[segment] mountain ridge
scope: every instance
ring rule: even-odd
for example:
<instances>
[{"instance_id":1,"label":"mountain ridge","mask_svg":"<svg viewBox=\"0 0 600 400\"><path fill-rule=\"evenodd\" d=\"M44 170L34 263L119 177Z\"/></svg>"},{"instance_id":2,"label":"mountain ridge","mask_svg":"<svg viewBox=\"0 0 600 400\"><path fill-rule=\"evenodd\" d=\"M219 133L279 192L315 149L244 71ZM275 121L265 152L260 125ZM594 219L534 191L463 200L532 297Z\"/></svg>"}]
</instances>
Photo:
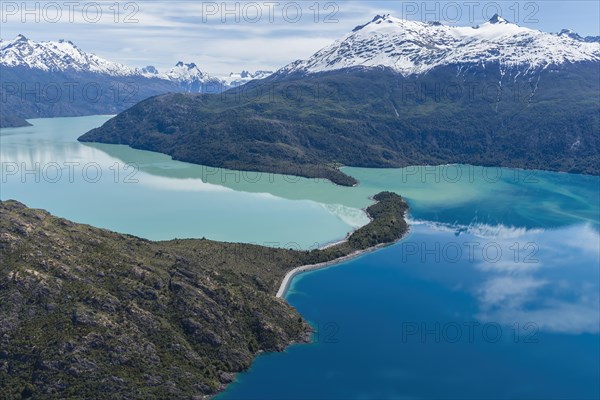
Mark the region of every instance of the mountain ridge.
<instances>
[{"instance_id":1,"label":"mountain ridge","mask_svg":"<svg viewBox=\"0 0 600 400\"><path fill-rule=\"evenodd\" d=\"M298 73L309 74L360 67L365 68L387 67L404 76L419 75L443 66L494 63L505 69L527 67L523 73L530 73L537 70L568 63L600 61L600 45L594 37L582 38L578 35L564 30L559 34L553 34L522 27L507 20L496 14L486 23L473 27L446 26L440 23L422 22L395 18L389 15L378 15L370 22L358 26L345 36L317 52L305 60L298 60L278 70L275 74L282 75Z\"/></svg>"},{"instance_id":2,"label":"mountain ridge","mask_svg":"<svg viewBox=\"0 0 600 400\"><path fill-rule=\"evenodd\" d=\"M38 70L55 72L60 71L71 71L103 74L115 77L126 77L131 76L136 77L155 78L188 84L192 83L217 82L225 85L225 89L232 87L226 84L228 78L232 75L237 75L237 80L244 83L250 80L268 76L269 71L258 71L254 73L243 71L238 74L231 73L228 77L213 76L199 69L197 64L178 61L172 68L162 73L152 65L141 68L132 67L105 59L94 54L86 52L81 49L70 40L46 41L36 42L29 39L20 33L14 40L0 40L0 65L6 67L25 67Z\"/></svg>"},{"instance_id":3,"label":"mountain ridge","mask_svg":"<svg viewBox=\"0 0 600 400\"><path fill-rule=\"evenodd\" d=\"M12 127L27 126L23 119L34 118L76 116L98 114L115 114L146 98L170 92L219 93L230 88L242 85L252 80L265 78L270 73L266 71L232 74L224 78L214 77L204 72L194 63L180 62L164 73L152 66L134 68L107 60L82 50L72 42L63 40L52 42L35 42L19 34L13 41L0 41L0 55L2 110L3 115L0 119L0 127Z\"/></svg>"}]
</instances>

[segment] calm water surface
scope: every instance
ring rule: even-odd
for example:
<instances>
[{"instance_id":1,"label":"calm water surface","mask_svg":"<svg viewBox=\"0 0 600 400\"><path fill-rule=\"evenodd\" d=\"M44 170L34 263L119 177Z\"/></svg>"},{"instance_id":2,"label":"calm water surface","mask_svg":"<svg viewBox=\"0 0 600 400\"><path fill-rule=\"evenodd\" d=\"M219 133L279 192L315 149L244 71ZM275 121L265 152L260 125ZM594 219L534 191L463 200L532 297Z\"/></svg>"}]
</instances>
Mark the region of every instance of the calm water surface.
<instances>
[{"instance_id":1,"label":"calm water surface","mask_svg":"<svg viewBox=\"0 0 600 400\"><path fill-rule=\"evenodd\" d=\"M596 177L543 172L461 166L383 170L347 168L346 172L358 178L361 197L390 189L406 196L411 204L411 234L401 243L333 268L304 274L295 279L286 298L318 329L314 344L294 346L284 353L260 356L249 372L242 374L219 399L283 399L287 398L344 399L467 398L597 399L600 395L600 241L599 228L600 180ZM361 205L356 193L351 194L347 204Z\"/></svg>"},{"instance_id":2,"label":"calm water surface","mask_svg":"<svg viewBox=\"0 0 600 400\"><path fill-rule=\"evenodd\" d=\"M348 168L344 171L361 181L357 188L344 188L322 181L281 175L244 173L176 162L163 155L118 146L76 143L75 138L109 118L98 117L34 120L34 127L1 130L2 199L12 198L74 220L155 239L205 236L212 239L285 245L290 241L306 248L343 237L349 230L368 222L360 209L370 204L369 197L382 190L395 190L411 202L411 233L403 242L332 268L300 275L294 281L286 299L317 327L314 344L292 346L285 353L261 355L248 372L242 374L219 399L285 399L524 398L599 398L600 365L600 243L599 226L600 180L596 177L543 172L466 166L424 167L385 170ZM63 178L51 184L51 166L37 183L34 174L21 175L23 166L54 164L63 165ZM73 183L65 176L68 162L97 163L104 175L94 184L94 168L84 180L79 166ZM133 171L136 184L123 181ZM135 164L137 169L125 170L127 164Z\"/></svg>"},{"instance_id":3,"label":"calm water surface","mask_svg":"<svg viewBox=\"0 0 600 400\"><path fill-rule=\"evenodd\" d=\"M285 182L289 188L301 185L296 178L264 174L265 187L251 192L238 189L252 184L256 177L251 174L192 165L171 160L169 156L112 145L90 145L77 142L77 137L108 120L108 116L42 119L31 120L32 127L0 130L0 157L2 169L1 199L16 199L31 207L44 208L56 215L76 221L156 240L179 238L206 238L223 241L256 243L277 247L283 246L308 248L342 238L353 229L369 221L361 210L332 203L324 205L308 198L298 199L279 197L269 193L268 186L276 186L278 181ZM321 182L321 186L334 186L327 182Z\"/></svg>"}]
</instances>

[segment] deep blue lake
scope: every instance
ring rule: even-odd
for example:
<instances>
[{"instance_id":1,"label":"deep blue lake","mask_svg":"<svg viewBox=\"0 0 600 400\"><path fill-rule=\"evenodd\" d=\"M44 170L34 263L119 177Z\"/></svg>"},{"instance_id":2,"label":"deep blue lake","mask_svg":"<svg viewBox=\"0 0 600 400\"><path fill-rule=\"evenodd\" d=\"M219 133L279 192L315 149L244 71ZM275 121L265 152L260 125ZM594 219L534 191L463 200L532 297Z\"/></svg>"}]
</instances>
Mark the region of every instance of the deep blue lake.
<instances>
[{"instance_id":1,"label":"deep blue lake","mask_svg":"<svg viewBox=\"0 0 600 400\"><path fill-rule=\"evenodd\" d=\"M286 299L317 329L314 344L293 346L283 353L262 355L219 399L466 399L597 399L600 395L600 294L600 237L598 232L599 178L536 171L534 180L515 180L507 169L504 178L488 184L462 182L438 194L439 203L435 209L418 204L421 196L426 203L436 202L435 189L448 186L448 182L418 182L424 191L402 182L398 173L381 181L381 176L358 169L360 183L380 189L400 189L404 184L413 196L411 234L398 244L335 267L304 274L295 279ZM449 192L464 190L464 202L450 201Z\"/></svg>"}]
</instances>

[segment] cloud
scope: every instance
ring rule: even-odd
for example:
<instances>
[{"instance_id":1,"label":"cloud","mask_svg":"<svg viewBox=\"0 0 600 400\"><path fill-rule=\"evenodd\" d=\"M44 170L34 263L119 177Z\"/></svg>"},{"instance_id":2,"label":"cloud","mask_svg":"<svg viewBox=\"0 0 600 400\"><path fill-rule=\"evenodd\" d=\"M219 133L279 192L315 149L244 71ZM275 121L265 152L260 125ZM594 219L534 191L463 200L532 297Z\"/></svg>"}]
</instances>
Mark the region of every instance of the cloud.
<instances>
[{"instance_id":1,"label":"cloud","mask_svg":"<svg viewBox=\"0 0 600 400\"><path fill-rule=\"evenodd\" d=\"M49 23L42 17L39 23L23 22L20 14L14 15L3 24L2 35L7 39L22 33L36 41L65 39L74 41L83 50L111 60L138 67L153 65L164 70L180 60L197 63L203 70L220 75L243 69L277 69L297 59L307 57L372 17L377 12L370 5L359 2L340 3L333 17L338 22L324 21L331 11L320 10L317 16L312 9L315 3L283 1L271 13L264 5L269 2L228 2L226 7L231 10L238 3L237 16L218 11L215 15L207 15L206 9L211 2L134 2L132 8L115 13L109 4L103 4L101 18L94 23L94 10L87 13L92 17L84 17L81 6L72 9L73 21L68 21L71 11L65 11L58 23ZM262 17L253 24L252 15L243 12L244 5L250 3L263 5ZM292 22L291 11L284 13L286 4L301 4L302 18L297 22ZM124 19L129 15L131 22L125 24ZM217 6L221 9L223 2L216 2ZM123 9L125 3L119 3Z\"/></svg>"},{"instance_id":2,"label":"cloud","mask_svg":"<svg viewBox=\"0 0 600 400\"><path fill-rule=\"evenodd\" d=\"M522 306L525 302L532 299L538 289L549 283L545 280L536 279L529 277L519 277L503 276L490 279L485 283L480 291L480 299L482 308L485 310L502 305L509 308L514 308Z\"/></svg>"},{"instance_id":3,"label":"cloud","mask_svg":"<svg viewBox=\"0 0 600 400\"><path fill-rule=\"evenodd\" d=\"M280 1L270 17L265 1L225 2L229 10L238 7L238 16L221 12L209 12L210 3L222 9L223 2L149 1L145 2L118 2L119 12L115 14L113 2L102 2L102 17L92 24L89 18L82 18L83 7L93 2L81 2L73 11L74 21L69 21L69 13L65 11L57 22L51 24L43 18L38 22L23 19L20 13L8 17L2 24L2 35L6 40L22 33L36 41L65 39L73 41L84 50L114 61L138 67L154 65L162 69L171 67L179 60L197 63L203 70L219 75L243 69L277 69L297 59L305 58L349 32L356 26L368 22L375 14L390 13L402 18L405 2L374 1L300 2ZM568 24L585 34L598 34L597 13L589 2L569 2L569 8L554 12L560 6L541 3L538 23L533 27L556 32ZM251 22L253 15L248 7L249 3L261 5L261 18L255 23ZM292 3L301 5L302 16L298 22L293 22L293 7L283 12ZM10 3L20 6L23 2L3 2L3 7ZM28 9L35 7L36 2L27 2ZM319 4L320 12L315 14L314 4ZM87 11L94 20L94 8ZM126 16L134 23L125 23ZM470 25L469 20L460 23Z\"/></svg>"},{"instance_id":4,"label":"cloud","mask_svg":"<svg viewBox=\"0 0 600 400\"><path fill-rule=\"evenodd\" d=\"M508 325L533 323L539 330L572 334L589 333L598 333L600 329L600 294L598 284L599 269L598 262L600 251L600 233L588 224L582 224L559 229L525 233L520 239L536 245L535 258L536 262L529 264L513 259L514 254L495 263L480 261L474 267L485 273L482 283L474 290L480 306L480 311L477 317L485 321L491 321ZM512 239L501 243L501 247L505 248L511 243Z\"/></svg>"}]
</instances>

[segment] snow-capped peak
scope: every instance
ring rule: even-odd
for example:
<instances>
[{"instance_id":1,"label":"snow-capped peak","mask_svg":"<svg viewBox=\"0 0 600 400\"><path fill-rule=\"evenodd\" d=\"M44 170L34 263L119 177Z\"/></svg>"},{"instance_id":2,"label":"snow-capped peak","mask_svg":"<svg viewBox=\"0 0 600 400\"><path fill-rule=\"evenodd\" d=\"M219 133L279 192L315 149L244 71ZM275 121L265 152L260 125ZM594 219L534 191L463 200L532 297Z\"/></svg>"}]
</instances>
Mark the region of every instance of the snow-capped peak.
<instances>
[{"instance_id":1,"label":"snow-capped peak","mask_svg":"<svg viewBox=\"0 0 600 400\"><path fill-rule=\"evenodd\" d=\"M511 23L499 15L495 13L489 21L489 23L494 24L508 24Z\"/></svg>"},{"instance_id":2,"label":"snow-capped peak","mask_svg":"<svg viewBox=\"0 0 600 400\"><path fill-rule=\"evenodd\" d=\"M203 81L210 77L200 70L195 63L189 63L187 64L180 60L171 70L166 73L167 77L171 80L190 83L197 81Z\"/></svg>"},{"instance_id":3,"label":"snow-capped peak","mask_svg":"<svg viewBox=\"0 0 600 400\"><path fill-rule=\"evenodd\" d=\"M225 84L230 87L236 87L244 84L251 81L256 80L263 79L273 74L273 71L269 71L259 70L253 73L244 69L242 72L236 73L233 72L228 75L230 76L221 77L221 78Z\"/></svg>"},{"instance_id":4,"label":"snow-capped peak","mask_svg":"<svg viewBox=\"0 0 600 400\"><path fill-rule=\"evenodd\" d=\"M109 61L90 53L85 53L71 42L65 40L42 42L34 42L20 33L13 41L0 41L0 64L9 67L25 67L47 71L69 71L99 73L115 76L126 76L140 74L137 69Z\"/></svg>"},{"instance_id":5,"label":"snow-capped peak","mask_svg":"<svg viewBox=\"0 0 600 400\"><path fill-rule=\"evenodd\" d=\"M159 75L159 71L156 68L156 67L149 65L150 66L143 67L141 70L142 74L152 77Z\"/></svg>"},{"instance_id":6,"label":"snow-capped peak","mask_svg":"<svg viewBox=\"0 0 600 400\"><path fill-rule=\"evenodd\" d=\"M526 70L533 70L551 65L558 65L568 62L591 61L600 61L600 45L592 40L577 40L571 35L559 35L547 33L517 25L498 15L494 15L489 21L475 27L446 26L440 23L429 23L395 18L389 15L377 15L373 20L356 28L338 41L314 54L309 59L292 63L278 71L278 74L297 73L315 73L356 67L369 68L387 67L405 76L425 73L439 66L452 65L497 63L503 67L522 67Z\"/></svg>"},{"instance_id":7,"label":"snow-capped peak","mask_svg":"<svg viewBox=\"0 0 600 400\"><path fill-rule=\"evenodd\" d=\"M53 41L35 42L20 34L13 41L0 41L0 64L9 67L24 67L46 71L71 71L103 74L111 76L136 76L153 77L188 83L192 81L204 80L209 77L193 63L186 64L180 61L170 70L162 75L155 67L151 66L140 69L109 61L93 54L82 51L73 42L65 40Z\"/></svg>"},{"instance_id":8,"label":"snow-capped peak","mask_svg":"<svg viewBox=\"0 0 600 400\"><path fill-rule=\"evenodd\" d=\"M368 25L375 22L382 20L384 20L390 17L390 14L386 14L382 15L377 15L369 22L365 24L355 27L352 32L356 32L362 29Z\"/></svg>"},{"instance_id":9,"label":"snow-capped peak","mask_svg":"<svg viewBox=\"0 0 600 400\"><path fill-rule=\"evenodd\" d=\"M116 77L135 77L159 79L176 83L184 90L192 92L204 92L208 86L211 91L219 91L244 84L252 80L265 78L273 73L271 71L264 71L233 73L225 77L212 77L207 73L203 71L194 63L177 62L173 68L163 73L153 66L149 66L142 68L134 68L121 64L112 62L92 54L83 51L70 41L63 40L53 41L35 42L20 34L13 40L0 40L0 65L7 67L19 67L40 70L50 72L70 72L100 74Z\"/></svg>"},{"instance_id":10,"label":"snow-capped peak","mask_svg":"<svg viewBox=\"0 0 600 400\"><path fill-rule=\"evenodd\" d=\"M600 36L591 36L583 37L578 34L571 29L562 29L558 34L558 36L567 36L575 40L580 41L591 43L596 42L596 43L600 42Z\"/></svg>"}]
</instances>

